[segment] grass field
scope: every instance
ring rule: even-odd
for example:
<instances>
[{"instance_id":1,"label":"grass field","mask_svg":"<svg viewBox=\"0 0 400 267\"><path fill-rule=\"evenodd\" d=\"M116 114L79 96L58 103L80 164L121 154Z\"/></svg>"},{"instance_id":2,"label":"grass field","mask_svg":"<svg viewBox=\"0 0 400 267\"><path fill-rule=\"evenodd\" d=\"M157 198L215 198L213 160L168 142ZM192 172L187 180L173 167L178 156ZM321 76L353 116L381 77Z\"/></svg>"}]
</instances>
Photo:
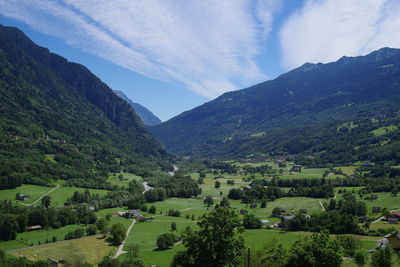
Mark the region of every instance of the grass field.
<instances>
[{"instance_id":1,"label":"grass field","mask_svg":"<svg viewBox=\"0 0 400 267\"><path fill-rule=\"evenodd\" d=\"M34 185L29 185L25 184L13 189L0 190L0 201L5 200L12 200L14 203L17 202L16 198L16 194L19 193L26 195L28 195L31 197L26 201L17 201L19 202L29 204L33 202L39 198L41 196L47 192L54 188L55 187L49 187Z\"/></svg>"},{"instance_id":2,"label":"grass field","mask_svg":"<svg viewBox=\"0 0 400 267\"><path fill-rule=\"evenodd\" d=\"M60 186L60 187L48 195L51 197L51 206L55 207L64 206L65 201L73 195L75 191L83 192L87 189L86 188L71 187L66 187ZM92 189L88 189L89 190L91 194L95 194L106 195L107 191L107 190ZM40 204L39 201L38 204Z\"/></svg>"},{"instance_id":3,"label":"grass field","mask_svg":"<svg viewBox=\"0 0 400 267\"><path fill-rule=\"evenodd\" d=\"M383 208L387 208L389 210L400 209L400 194L399 194L395 197L391 196L391 193L386 192L388 193L372 193L377 195L379 199L375 200L363 200L365 199L361 200L366 203L368 214L369 215L377 215L372 213L372 207L377 206L381 207L383 210ZM346 188L347 191L352 191L353 189L356 193L361 187L356 187L354 188ZM342 194L338 194L337 197L339 201L342 198ZM359 195L355 194L356 198L360 201Z\"/></svg>"},{"instance_id":4,"label":"grass field","mask_svg":"<svg viewBox=\"0 0 400 267\"><path fill-rule=\"evenodd\" d=\"M135 244L139 246L140 252L140 256L145 261L146 267L155 264L160 267L169 265L173 257L183 247L180 243L172 249L161 251L154 250L156 247L156 240L159 235L165 233L170 232L170 227L172 222L176 222L177 226L177 230L176 234L178 234L188 226L195 229L197 226L196 222L182 218L179 218L167 216L158 216L152 221L140 223L136 223L131 232L125 244L124 250L128 250L129 246Z\"/></svg>"},{"instance_id":5,"label":"grass field","mask_svg":"<svg viewBox=\"0 0 400 267\"><path fill-rule=\"evenodd\" d=\"M299 213L299 209L307 209L309 214L322 211L322 208L318 201L326 201L325 199L321 199L301 197L292 197L290 198L281 198L276 200L272 202L268 202L266 208L260 208L258 204L257 207L258 208L250 209L247 204L243 204L238 201L230 201L232 207L239 209L244 209L248 210L248 212L253 214L262 219L266 219L271 220L270 215L271 217L272 211L275 207L284 208L286 209L286 212L290 212L291 209L293 209L295 213Z\"/></svg>"},{"instance_id":6,"label":"grass field","mask_svg":"<svg viewBox=\"0 0 400 267\"><path fill-rule=\"evenodd\" d=\"M126 187L130 184L128 183L133 180L142 181L142 178L139 176L129 173L122 173L122 174L124 178L125 179L121 180L118 178L119 174L111 176L107 179L107 181L114 185L117 185L122 187Z\"/></svg>"},{"instance_id":7,"label":"grass field","mask_svg":"<svg viewBox=\"0 0 400 267\"><path fill-rule=\"evenodd\" d=\"M385 134L398 129L400 127L392 125L391 126L387 126L381 127L370 132L376 136L381 136Z\"/></svg>"},{"instance_id":8,"label":"grass field","mask_svg":"<svg viewBox=\"0 0 400 267\"><path fill-rule=\"evenodd\" d=\"M23 256L33 260L45 260L48 258L57 259L55 260L63 259L69 263L75 264L79 262L83 263L85 262L93 264L98 263L102 258L110 253L115 253L116 248L108 245L104 239L97 239L97 236L91 236L82 238L52 243L18 250L11 252L11 254L18 257Z\"/></svg>"}]
</instances>

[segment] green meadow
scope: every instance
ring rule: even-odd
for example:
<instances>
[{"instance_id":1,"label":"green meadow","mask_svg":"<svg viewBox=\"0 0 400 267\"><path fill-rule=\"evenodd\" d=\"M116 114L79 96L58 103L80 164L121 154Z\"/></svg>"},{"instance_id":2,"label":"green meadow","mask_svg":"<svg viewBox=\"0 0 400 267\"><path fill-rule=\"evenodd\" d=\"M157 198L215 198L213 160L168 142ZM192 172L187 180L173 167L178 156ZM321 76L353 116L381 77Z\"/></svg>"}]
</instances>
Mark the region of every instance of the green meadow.
<instances>
[{"instance_id":1,"label":"green meadow","mask_svg":"<svg viewBox=\"0 0 400 267\"><path fill-rule=\"evenodd\" d=\"M0 197L0 201L5 200L12 200L12 202L19 202L23 203L28 204L32 203L39 198L44 194L53 189L55 187L49 187L34 185L32 185L24 184L14 189L9 189L1 190ZM19 194L18 193L26 195L28 195L31 197L26 201L17 201L16 198L16 194Z\"/></svg>"}]
</instances>

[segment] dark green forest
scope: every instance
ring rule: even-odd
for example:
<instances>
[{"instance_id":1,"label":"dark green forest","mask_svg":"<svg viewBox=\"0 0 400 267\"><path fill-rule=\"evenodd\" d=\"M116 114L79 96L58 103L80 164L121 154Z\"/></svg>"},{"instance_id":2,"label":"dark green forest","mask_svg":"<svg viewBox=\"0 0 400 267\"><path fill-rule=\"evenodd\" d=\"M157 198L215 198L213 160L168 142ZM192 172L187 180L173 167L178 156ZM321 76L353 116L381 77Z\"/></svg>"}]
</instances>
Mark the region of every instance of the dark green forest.
<instances>
[{"instance_id":1,"label":"dark green forest","mask_svg":"<svg viewBox=\"0 0 400 267\"><path fill-rule=\"evenodd\" d=\"M55 179L104 180L110 172L128 171L140 175L152 169L169 169L169 157L162 147L144 127L139 118L128 104L113 93L111 89L82 65L70 62L42 47L37 46L20 31L14 28L0 26L0 110L1 114L0 127L0 172L2 189L18 186L22 183L48 184Z\"/></svg>"}]
</instances>

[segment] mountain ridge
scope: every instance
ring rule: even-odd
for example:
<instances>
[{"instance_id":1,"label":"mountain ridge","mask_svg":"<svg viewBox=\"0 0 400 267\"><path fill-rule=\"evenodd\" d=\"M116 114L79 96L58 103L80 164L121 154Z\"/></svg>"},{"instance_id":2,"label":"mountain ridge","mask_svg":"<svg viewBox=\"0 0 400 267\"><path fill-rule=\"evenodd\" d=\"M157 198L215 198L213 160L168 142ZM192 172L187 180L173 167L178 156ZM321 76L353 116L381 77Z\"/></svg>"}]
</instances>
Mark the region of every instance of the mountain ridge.
<instances>
[{"instance_id":1,"label":"mountain ridge","mask_svg":"<svg viewBox=\"0 0 400 267\"><path fill-rule=\"evenodd\" d=\"M67 60L32 42L23 32L16 28L0 26L0 100L1 104L0 139L0 156L2 163L0 174L12 177L23 177L24 182L46 184L57 176L66 179L104 180L108 172L125 170L142 175L152 168L168 168L169 156L158 142L144 127L140 119L129 104L114 94L110 88L84 66Z\"/></svg>"},{"instance_id":2,"label":"mountain ridge","mask_svg":"<svg viewBox=\"0 0 400 267\"><path fill-rule=\"evenodd\" d=\"M178 155L204 155L201 146L206 146L210 149L211 145L218 147L233 139L239 139L262 131L272 131L286 127L311 126L328 120L349 120L356 117L363 117L373 114L371 107L374 111L385 110L398 107L400 96L396 86L399 82L400 49L384 48L363 56L341 59L335 62L324 64L305 64L276 78L245 89L225 93L218 98L177 116L157 126L150 129L166 147L169 151ZM381 88L378 94L375 88Z\"/></svg>"},{"instance_id":3,"label":"mountain ridge","mask_svg":"<svg viewBox=\"0 0 400 267\"><path fill-rule=\"evenodd\" d=\"M138 114L142 121L145 126L154 126L161 123L161 120L148 109L142 105L138 103L134 102L120 90L114 90L115 94L120 97L128 103L135 111Z\"/></svg>"}]
</instances>

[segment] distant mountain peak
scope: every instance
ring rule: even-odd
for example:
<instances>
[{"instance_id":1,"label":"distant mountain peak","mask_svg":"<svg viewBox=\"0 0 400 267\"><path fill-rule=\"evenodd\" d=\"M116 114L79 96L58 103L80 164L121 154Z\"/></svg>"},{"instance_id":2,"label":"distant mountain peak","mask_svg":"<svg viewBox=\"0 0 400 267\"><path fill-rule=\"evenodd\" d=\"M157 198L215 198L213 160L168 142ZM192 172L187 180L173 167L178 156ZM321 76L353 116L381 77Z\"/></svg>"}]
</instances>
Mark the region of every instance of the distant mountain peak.
<instances>
[{"instance_id":1,"label":"distant mountain peak","mask_svg":"<svg viewBox=\"0 0 400 267\"><path fill-rule=\"evenodd\" d=\"M149 126L153 126L161 123L161 120L145 107L138 103L133 102L129 97L125 95L122 91L118 90L114 90L114 93L121 98L127 102L134 110L139 116L143 122L144 125Z\"/></svg>"}]
</instances>

